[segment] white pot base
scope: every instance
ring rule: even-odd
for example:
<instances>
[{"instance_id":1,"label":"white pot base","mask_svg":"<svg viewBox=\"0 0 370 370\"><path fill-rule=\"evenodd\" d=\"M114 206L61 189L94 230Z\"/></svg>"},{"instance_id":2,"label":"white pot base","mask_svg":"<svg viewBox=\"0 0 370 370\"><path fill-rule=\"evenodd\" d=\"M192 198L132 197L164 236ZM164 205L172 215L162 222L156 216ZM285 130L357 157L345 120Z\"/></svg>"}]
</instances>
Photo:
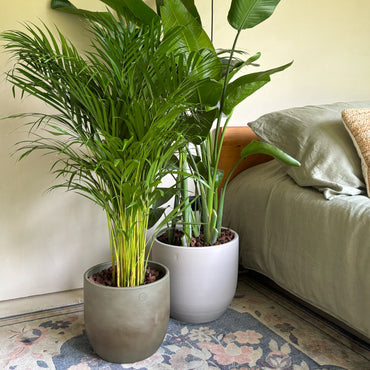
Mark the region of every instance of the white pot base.
<instances>
[{"instance_id":1,"label":"white pot base","mask_svg":"<svg viewBox=\"0 0 370 370\"><path fill-rule=\"evenodd\" d=\"M203 247L180 247L166 244L155 240L152 250L152 259L163 264L170 269L170 287L171 317L177 320L190 323L206 323L217 319L225 312L232 300L236 290L238 274L239 248L239 238L236 232L234 239L228 243L222 245Z\"/></svg>"}]
</instances>

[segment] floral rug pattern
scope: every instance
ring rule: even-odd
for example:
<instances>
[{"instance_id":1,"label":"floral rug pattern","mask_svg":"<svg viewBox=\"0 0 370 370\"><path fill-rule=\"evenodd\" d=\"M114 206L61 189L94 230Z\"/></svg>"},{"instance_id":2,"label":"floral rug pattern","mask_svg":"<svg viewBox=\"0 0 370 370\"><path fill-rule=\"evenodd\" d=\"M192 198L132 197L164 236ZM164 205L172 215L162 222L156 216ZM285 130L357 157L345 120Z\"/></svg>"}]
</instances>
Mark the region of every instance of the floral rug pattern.
<instances>
[{"instance_id":1,"label":"floral rug pattern","mask_svg":"<svg viewBox=\"0 0 370 370\"><path fill-rule=\"evenodd\" d=\"M321 319L259 284L243 278L239 283L237 294L230 308L220 319L210 323L197 325L185 324L171 319L167 334L161 347L152 357L138 363L122 365L105 362L95 355L84 332L83 304L0 319L0 368L12 370L55 369L68 370L111 369L223 369L232 370L241 369L264 370L274 369L289 370L337 370L342 369L365 370L370 369L370 348L366 345Z\"/></svg>"}]
</instances>

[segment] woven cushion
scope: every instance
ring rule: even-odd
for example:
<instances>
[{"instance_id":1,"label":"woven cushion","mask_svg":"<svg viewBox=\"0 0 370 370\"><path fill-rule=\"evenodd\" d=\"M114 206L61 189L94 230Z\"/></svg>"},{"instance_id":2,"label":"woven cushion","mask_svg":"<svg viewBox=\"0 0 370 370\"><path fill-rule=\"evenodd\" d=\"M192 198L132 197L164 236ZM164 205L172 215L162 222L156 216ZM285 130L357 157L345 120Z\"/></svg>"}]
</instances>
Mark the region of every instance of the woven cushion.
<instances>
[{"instance_id":1,"label":"woven cushion","mask_svg":"<svg viewBox=\"0 0 370 370\"><path fill-rule=\"evenodd\" d=\"M347 109L343 110L342 114L342 118L345 125L351 137L359 155L361 159L362 170L364 178L366 183L368 196L370 197L370 108L363 108L361 109Z\"/></svg>"}]
</instances>

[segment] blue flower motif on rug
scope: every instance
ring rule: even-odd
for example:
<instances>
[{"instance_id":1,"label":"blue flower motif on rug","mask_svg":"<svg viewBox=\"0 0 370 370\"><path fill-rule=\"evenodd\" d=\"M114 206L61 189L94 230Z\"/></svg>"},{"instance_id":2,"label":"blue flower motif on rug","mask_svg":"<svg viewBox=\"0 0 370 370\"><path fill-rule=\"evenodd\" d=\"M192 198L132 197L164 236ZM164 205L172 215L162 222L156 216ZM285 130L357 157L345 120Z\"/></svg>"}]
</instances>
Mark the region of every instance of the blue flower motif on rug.
<instances>
[{"instance_id":1,"label":"blue flower motif on rug","mask_svg":"<svg viewBox=\"0 0 370 370\"><path fill-rule=\"evenodd\" d=\"M264 370L274 369L287 370L339 370L344 369L336 366L321 366L268 328L248 313L240 313L229 308L226 313L219 319L211 323L195 325L187 324L171 319L165 339L159 350L151 357L138 363L121 365L105 362L94 354L85 334L72 338L63 344L59 355L53 357L53 362L57 370L98 369L137 369L141 370L162 369L219 369L232 370L241 369Z\"/></svg>"}]
</instances>

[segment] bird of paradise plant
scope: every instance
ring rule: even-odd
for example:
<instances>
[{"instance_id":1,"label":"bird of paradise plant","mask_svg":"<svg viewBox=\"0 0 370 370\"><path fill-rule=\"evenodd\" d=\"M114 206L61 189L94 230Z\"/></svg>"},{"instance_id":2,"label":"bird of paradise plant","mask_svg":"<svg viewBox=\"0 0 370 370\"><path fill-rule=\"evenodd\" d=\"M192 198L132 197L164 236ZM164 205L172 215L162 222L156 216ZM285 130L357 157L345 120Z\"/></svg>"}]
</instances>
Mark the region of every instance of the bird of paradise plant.
<instances>
[{"instance_id":1,"label":"bird of paradise plant","mask_svg":"<svg viewBox=\"0 0 370 370\"><path fill-rule=\"evenodd\" d=\"M262 54L258 53L244 60L240 58L242 54L236 48L239 37L242 31L256 26L272 15L280 0L232 0L227 19L230 25L236 32L231 49L217 52L212 43L203 29L199 15L192 1L172 0L162 0L161 15L165 31L178 27L182 30L182 37L179 41L185 52L189 53L201 50L208 50L214 56L212 66L209 70L209 80L199 90L196 112L192 118L204 122L209 129L205 139L195 144L195 149L182 149L179 164L183 169L188 165L201 181L195 181L195 197L196 207L192 206L189 201L180 221L184 235L182 242L184 246L189 246L193 236L197 238L201 227L206 245L213 245L221 234L224 199L227 187L233 172L242 160L253 153L262 153L270 155L288 165L299 166L299 162L277 148L266 143L254 141L241 150L241 157L224 180L224 172L218 169L221 151L226 128L232 116L234 108L248 97L268 83L272 74L283 71L290 66L292 62L268 70L241 74L255 64ZM179 199L189 199L187 177L183 177L181 182ZM211 127L215 128L213 133Z\"/></svg>"}]
</instances>

